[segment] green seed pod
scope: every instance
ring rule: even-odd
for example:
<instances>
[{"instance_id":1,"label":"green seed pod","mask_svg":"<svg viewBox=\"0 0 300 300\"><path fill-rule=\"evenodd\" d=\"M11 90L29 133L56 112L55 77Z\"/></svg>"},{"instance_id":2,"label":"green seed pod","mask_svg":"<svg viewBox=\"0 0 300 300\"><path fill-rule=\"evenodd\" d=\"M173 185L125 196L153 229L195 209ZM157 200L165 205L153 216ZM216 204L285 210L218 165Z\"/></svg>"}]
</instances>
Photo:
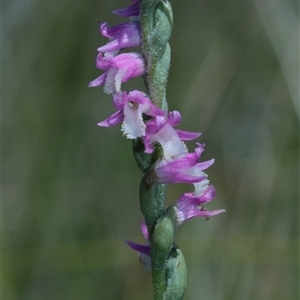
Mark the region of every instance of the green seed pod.
<instances>
[{"instance_id":1,"label":"green seed pod","mask_svg":"<svg viewBox=\"0 0 300 300\"><path fill-rule=\"evenodd\" d=\"M173 207L169 210L165 211L163 216L155 225L153 233L151 239L151 258L153 258L152 267L156 268L160 268L165 265L167 257L169 256L169 253L173 244L173 238L174 240L176 226L175 225L175 212Z\"/></svg>"},{"instance_id":2,"label":"green seed pod","mask_svg":"<svg viewBox=\"0 0 300 300\"><path fill-rule=\"evenodd\" d=\"M170 252L170 254L167 260L166 271L166 278L167 286L166 291L164 295L164 300L179 300L183 299L187 283L186 265L184 257L181 251L175 243Z\"/></svg>"}]
</instances>

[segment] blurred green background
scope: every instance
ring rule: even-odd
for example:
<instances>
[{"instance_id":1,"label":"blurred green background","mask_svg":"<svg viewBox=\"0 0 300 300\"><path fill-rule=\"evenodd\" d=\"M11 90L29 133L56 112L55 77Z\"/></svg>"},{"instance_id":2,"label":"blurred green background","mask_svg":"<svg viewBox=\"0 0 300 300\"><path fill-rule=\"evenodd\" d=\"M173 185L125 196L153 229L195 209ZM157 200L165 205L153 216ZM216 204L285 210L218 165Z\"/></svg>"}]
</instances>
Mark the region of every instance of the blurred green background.
<instances>
[{"instance_id":1,"label":"blurred green background","mask_svg":"<svg viewBox=\"0 0 300 300\"><path fill-rule=\"evenodd\" d=\"M124 238L138 242L144 242L138 226L142 220L138 200L138 187L141 174L132 156L131 142L122 137L119 126L107 129L98 127L96 123L108 117L114 110L110 96L103 93L102 88L88 89L85 85L101 73L95 66L96 49L108 41L99 34L97 21L108 21L112 26L126 20L112 15L109 11L129 5L129 0L46 1L30 0L4 0L2 4L2 43L3 71L2 88L2 295L5 300L113 299L120 300L152 299L151 278L139 263L137 255L123 242ZM210 209L225 208L227 212L206 222L202 219L195 219L180 227L176 240L185 255L188 267L188 286L185 299L228 300L242 299L277 300L297 300L299 296L299 64L298 56L299 34L299 2L290 0L200 1L172 1L174 13L174 30L171 40L172 62L168 88L169 109L181 110L183 119L179 129L204 132L199 141L207 145L202 160L215 158L217 162L207 171L218 192L218 197L206 207ZM168 203L174 202L183 193L193 189L187 185L173 185L168 188ZM144 88L141 79L135 79L122 86L126 90ZM190 150L195 147L191 141Z\"/></svg>"}]
</instances>

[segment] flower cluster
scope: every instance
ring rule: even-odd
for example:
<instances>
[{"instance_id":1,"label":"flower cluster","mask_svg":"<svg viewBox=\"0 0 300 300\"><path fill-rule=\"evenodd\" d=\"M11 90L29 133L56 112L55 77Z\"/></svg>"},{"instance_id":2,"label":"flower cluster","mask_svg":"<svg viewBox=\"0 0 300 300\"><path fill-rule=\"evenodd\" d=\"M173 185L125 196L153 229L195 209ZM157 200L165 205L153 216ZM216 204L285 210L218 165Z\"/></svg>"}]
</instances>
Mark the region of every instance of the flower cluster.
<instances>
[{"instance_id":1,"label":"flower cluster","mask_svg":"<svg viewBox=\"0 0 300 300\"><path fill-rule=\"evenodd\" d=\"M214 159L203 162L198 162L204 149L204 144L197 143L194 152L189 153L184 141L190 141L199 137L201 133L184 131L175 129L181 120L181 114L177 111L168 112L155 106L147 94L137 90L126 92L121 89L122 83L127 81L131 78L146 75L146 63L142 54L135 52L122 52L124 49L141 46L141 37L139 15L139 0L133 0L133 4L129 7L113 11L116 15L130 17L130 21L110 28L107 23L99 23L101 34L110 40L107 44L97 49L99 53L96 59L96 67L105 72L97 78L89 83L89 87L104 86L104 92L111 95L116 112L97 125L107 127L122 123L122 132L129 139L141 139L144 145L145 153L153 153L156 144L160 144L162 151L162 157L154 166L155 177L158 183L166 184L175 183L190 183L194 185L194 192L186 193L181 196L174 205L176 213L176 225L178 226L189 219L200 216L207 218L224 212L224 210L208 211L202 206L213 199L216 195L216 189L210 184L204 171L214 163ZM150 256L150 246L137 244L127 241L129 246L143 255ZM142 231L146 239L149 240L149 236L145 222L142 222Z\"/></svg>"}]
</instances>

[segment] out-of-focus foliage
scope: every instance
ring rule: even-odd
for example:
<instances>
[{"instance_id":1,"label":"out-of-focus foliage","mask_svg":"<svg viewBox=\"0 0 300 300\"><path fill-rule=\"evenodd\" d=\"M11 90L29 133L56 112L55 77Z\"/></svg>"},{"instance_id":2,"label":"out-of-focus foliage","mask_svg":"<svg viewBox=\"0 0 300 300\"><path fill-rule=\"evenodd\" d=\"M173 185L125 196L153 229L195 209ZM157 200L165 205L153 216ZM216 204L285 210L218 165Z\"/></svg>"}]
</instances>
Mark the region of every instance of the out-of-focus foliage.
<instances>
[{"instance_id":1,"label":"out-of-focus foliage","mask_svg":"<svg viewBox=\"0 0 300 300\"><path fill-rule=\"evenodd\" d=\"M132 157L131 142L121 137L120 127L104 129L95 125L114 111L110 96L103 94L102 88L86 89L87 83L101 73L94 66L96 48L107 41L99 33L97 21L121 22L109 11L129 5L126 0L70 1L4 0L2 6L2 43L3 71L2 88L2 270L3 300L57 300L102 299L129 300L152 299L150 274L143 270L135 253L126 246L122 238L143 242L139 227L141 219L138 200L138 187L141 174ZM206 222L201 219L192 220L179 229L177 241L187 259L188 279L187 300L203 299L210 300L266 300L299 299L299 126L298 53L299 37L298 2L290 0L201 1L200 0L172 1L174 13L174 31L171 39L172 63L168 89L169 106L182 112L183 119L180 129L204 132L199 141L207 144L203 159L216 158L216 163L208 171L211 181L217 188L219 195L208 207L212 209L225 208L227 212ZM168 188L168 202L173 202L184 192L192 188L187 185L175 185ZM123 86L128 90L134 88L143 89L142 80L136 79Z\"/></svg>"}]
</instances>

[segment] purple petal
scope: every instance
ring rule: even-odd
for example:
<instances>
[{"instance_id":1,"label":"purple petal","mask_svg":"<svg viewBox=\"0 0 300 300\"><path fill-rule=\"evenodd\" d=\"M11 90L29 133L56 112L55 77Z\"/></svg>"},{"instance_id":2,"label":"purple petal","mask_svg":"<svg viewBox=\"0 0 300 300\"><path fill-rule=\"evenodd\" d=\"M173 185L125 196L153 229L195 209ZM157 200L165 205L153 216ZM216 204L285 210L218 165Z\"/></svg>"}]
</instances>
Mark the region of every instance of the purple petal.
<instances>
[{"instance_id":1,"label":"purple petal","mask_svg":"<svg viewBox=\"0 0 300 300\"><path fill-rule=\"evenodd\" d=\"M144 236L147 240L149 240L149 236L148 229L145 223L145 221L142 221L141 226L141 230Z\"/></svg>"},{"instance_id":2,"label":"purple petal","mask_svg":"<svg viewBox=\"0 0 300 300\"><path fill-rule=\"evenodd\" d=\"M212 165L214 164L215 160L216 159L211 159L211 160L203 162L196 164L196 165L199 169L204 170L208 168Z\"/></svg>"},{"instance_id":3,"label":"purple petal","mask_svg":"<svg viewBox=\"0 0 300 300\"><path fill-rule=\"evenodd\" d=\"M189 153L179 158L169 162L163 160L158 163L156 169L157 172L168 172L168 170L174 172L176 172L181 170L185 170L189 168L193 167L198 159L198 157L196 153Z\"/></svg>"},{"instance_id":4,"label":"purple petal","mask_svg":"<svg viewBox=\"0 0 300 300\"><path fill-rule=\"evenodd\" d=\"M122 69L126 70L126 72L122 80L124 82L128 81L130 78L140 76L145 74L146 69L145 65L145 61L142 55L138 53L133 52L131 53L123 53L116 56L114 58L111 63L111 66L118 69Z\"/></svg>"},{"instance_id":5,"label":"purple petal","mask_svg":"<svg viewBox=\"0 0 300 300\"><path fill-rule=\"evenodd\" d=\"M105 73L101 75L92 81L88 84L88 87L95 87L103 85L105 82L107 77L107 73Z\"/></svg>"},{"instance_id":6,"label":"purple petal","mask_svg":"<svg viewBox=\"0 0 300 300\"><path fill-rule=\"evenodd\" d=\"M140 6L138 1L133 1L135 2L131 5L125 8L113 10L112 13L117 15L120 16L127 17L138 16L140 11Z\"/></svg>"},{"instance_id":7,"label":"purple petal","mask_svg":"<svg viewBox=\"0 0 300 300\"><path fill-rule=\"evenodd\" d=\"M197 196L193 193L186 193L184 194L178 199L177 204L178 209L183 210L187 207L192 206L197 206L211 201L216 197L217 193L217 192L213 185L209 185L211 186L207 186L205 190L200 194L202 195Z\"/></svg>"},{"instance_id":8,"label":"purple petal","mask_svg":"<svg viewBox=\"0 0 300 300\"><path fill-rule=\"evenodd\" d=\"M110 38L110 42L103 46L97 49L100 52L110 52L117 51L124 48L131 47L135 47L140 45L141 41L140 31L139 26L139 22L127 22L114 27L110 27L105 23L100 23L100 29L103 36Z\"/></svg>"},{"instance_id":9,"label":"purple petal","mask_svg":"<svg viewBox=\"0 0 300 300\"><path fill-rule=\"evenodd\" d=\"M178 174L179 170L176 172L166 172L161 175L160 173L158 181L160 183L170 184L171 183L196 183L204 179L203 177L199 177L188 175L183 173L179 173Z\"/></svg>"},{"instance_id":10,"label":"purple petal","mask_svg":"<svg viewBox=\"0 0 300 300\"><path fill-rule=\"evenodd\" d=\"M200 203L204 203L209 202L215 198L217 194L217 192L214 186L213 185L209 185L211 186L208 186L206 190L204 191L199 200Z\"/></svg>"},{"instance_id":11,"label":"purple petal","mask_svg":"<svg viewBox=\"0 0 300 300\"><path fill-rule=\"evenodd\" d=\"M108 127L116 125L120 123L124 120L124 115L122 110L118 110L118 111L110 116L110 117L103 121L98 123L97 125L103 127Z\"/></svg>"},{"instance_id":12,"label":"purple petal","mask_svg":"<svg viewBox=\"0 0 300 300\"><path fill-rule=\"evenodd\" d=\"M154 149L154 146L150 143L150 139L149 135L146 134L145 138L144 136L143 138L143 142L145 149L145 153L149 153L147 154L153 153ZM147 126L146 129L147 131Z\"/></svg>"},{"instance_id":13,"label":"purple petal","mask_svg":"<svg viewBox=\"0 0 300 300\"><path fill-rule=\"evenodd\" d=\"M150 109L147 113L147 115L155 117L158 116L164 116L166 113L166 111L161 109L157 107L153 104L150 101Z\"/></svg>"},{"instance_id":14,"label":"purple petal","mask_svg":"<svg viewBox=\"0 0 300 300\"><path fill-rule=\"evenodd\" d=\"M113 27L110 27L107 22L102 22L104 23L99 23L100 30L102 35L108 38L112 38L114 39L120 36L121 36L125 33L131 32L138 33L139 31L139 22L128 22L119 24Z\"/></svg>"},{"instance_id":15,"label":"purple petal","mask_svg":"<svg viewBox=\"0 0 300 300\"><path fill-rule=\"evenodd\" d=\"M201 133L199 132L191 132L179 130L176 130L177 133L179 137L182 141L190 141L195 139L199 137L200 135L201 137Z\"/></svg>"},{"instance_id":16,"label":"purple petal","mask_svg":"<svg viewBox=\"0 0 300 300\"><path fill-rule=\"evenodd\" d=\"M156 107L151 101L148 96L144 93L140 91L136 90L132 90L128 95L128 101L133 102L135 102L141 104L147 104L148 109L142 112L145 114L151 116L163 116L165 115L165 111Z\"/></svg>"},{"instance_id":17,"label":"purple petal","mask_svg":"<svg viewBox=\"0 0 300 300\"><path fill-rule=\"evenodd\" d=\"M128 101L135 102L141 104L149 104L151 103L150 99L146 96L146 94L142 92L137 90L132 90L128 95Z\"/></svg>"},{"instance_id":18,"label":"purple petal","mask_svg":"<svg viewBox=\"0 0 300 300\"><path fill-rule=\"evenodd\" d=\"M113 98L113 102L116 109L121 110L123 110L124 106L127 102L128 100L127 93L125 92L122 92L115 94Z\"/></svg>"},{"instance_id":19,"label":"purple petal","mask_svg":"<svg viewBox=\"0 0 300 300\"><path fill-rule=\"evenodd\" d=\"M171 111L173 112L169 112L168 117L168 122L172 127L176 126L180 123L181 119L181 114L177 111Z\"/></svg>"},{"instance_id":20,"label":"purple petal","mask_svg":"<svg viewBox=\"0 0 300 300\"><path fill-rule=\"evenodd\" d=\"M153 119L148 121L147 124L146 132L150 137L150 135L154 135L158 133L163 127L167 122L166 118L162 116L159 116Z\"/></svg>"},{"instance_id":21,"label":"purple petal","mask_svg":"<svg viewBox=\"0 0 300 300\"><path fill-rule=\"evenodd\" d=\"M188 159L186 154L186 156L170 162L168 162L162 165L161 163L156 166L156 171L158 182L163 183L196 183L206 178L207 175L203 172L203 175L194 174L194 172L189 172L190 169L196 167L193 164L195 156Z\"/></svg>"},{"instance_id":22,"label":"purple petal","mask_svg":"<svg viewBox=\"0 0 300 300\"><path fill-rule=\"evenodd\" d=\"M203 217L208 218L219 214L225 212L225 210L224 209L212 211L208 211L204 209L202 210L200 206L197 210L197 208L193 208L188 211L185 215L180 216L180 214L177 215L177 219L178 225L180 225L184 222L193 218L198 217Z\"/></svg>"},{"instance_id":23,"label":"purple petal","mask_svg":"<svg viewBox=\"0 0 300 300\"><path fill-rule=\"evenodd\" d=\"M124 240L126 244L134 250L138 252L142 253L148 256L150 256L150 246L148 245L142 245L135 243L131 241Z\"/></svg>"},{"instance_id":24,"label":"purple petal","mask_svg":"<svg viewBox=\"0 0 300 300\"><path fill-rule=\"evenodd\" d=\"M112 55L107 55L103 56L102 53L98 53L97 57L96 58L96 67L101 70L109 70L110 67L111 69L111 65L113 61L114 56Z\"/></svg>"}]
</instances>

